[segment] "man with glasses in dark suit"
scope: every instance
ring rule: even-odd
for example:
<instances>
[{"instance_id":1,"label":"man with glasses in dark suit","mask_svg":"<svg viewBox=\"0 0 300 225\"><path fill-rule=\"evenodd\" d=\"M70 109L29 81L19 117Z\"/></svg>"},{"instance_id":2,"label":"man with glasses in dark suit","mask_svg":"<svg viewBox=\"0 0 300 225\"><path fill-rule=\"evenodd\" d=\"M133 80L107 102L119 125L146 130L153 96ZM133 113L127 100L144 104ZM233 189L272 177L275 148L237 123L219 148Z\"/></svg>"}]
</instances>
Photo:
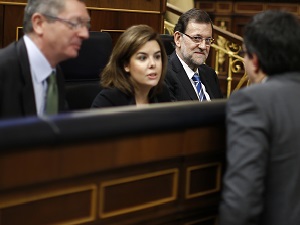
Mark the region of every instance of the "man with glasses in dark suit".
<instances>
[{"instance_id":1,"label":"man with glasses in dark suit","mask_svg":"<svg viewBox=\"0 0 300 225\"><path fill-rule=\"evenodd\" d=\"M175 51L170 55L169 60L167 74L165 80L167 84L173 101L187 101L185 100L208 101L218 98L223 98L223 95L221 91L218 78L216 73L212 68L205 64L205 62L209 54L211 45L214 41L212 36L213 30L212 22L208 14L202 10L193 8L181 15L174 29L174 35Z\"/></svg>"}]
</instances>

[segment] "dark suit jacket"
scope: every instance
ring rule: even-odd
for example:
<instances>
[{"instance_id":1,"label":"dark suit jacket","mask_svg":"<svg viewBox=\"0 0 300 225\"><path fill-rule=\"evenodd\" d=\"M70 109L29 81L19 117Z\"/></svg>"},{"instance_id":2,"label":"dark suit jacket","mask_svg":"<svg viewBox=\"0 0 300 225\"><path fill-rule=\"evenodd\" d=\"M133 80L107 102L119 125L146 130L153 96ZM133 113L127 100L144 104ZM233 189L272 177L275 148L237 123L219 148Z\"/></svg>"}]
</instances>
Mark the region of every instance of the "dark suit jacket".
<instances>
[{"instance_id":1,"label":"dark suit jacket","mask_svg":"<svg viewBox=\"0 0 300 225\"><path fill-rule=\"evenodd\" d=\"M128 95L120 91L119 89L115 88L106 88L102 90L101 90L97 96L95 98L92 104L91 108L97 108L119 106L134 105L136 104L134 96ZM155 96L154 98L150 99L150 103L168 102L172 101L171 100L168 90L166 86L165 85L162 91L162 92Z\"/></svg>"},{"instance_id":2,"label":"dark suit jacket","mask_svg":"<svg viewBox=\"0 0 300 225\"><path fill-rule=\"evenodd\" d=\"M37 115L36 106L32 81L29 62L28 56L25 44L22 37L18 42L14 42L5 48L0 50L0 119L9 118L31 116ZM64 85L63 76L59 68L57 68L57 81L59 93L59 111L66 109L65 100Z\"/></svg>"},{"instance_id":3,"label":"dark suit jacket","mask_svg":"<svg viewBox=\"0 0 300 225\"><path fill-rule=\"evenodd\" d=\"M265 83L250 86L235 92L230 97L227 104L227 166L222 193L223 199L220 206L220 225L300 225L300 219L300 115L299 99L295 96L300 96L300 72L269 77Z\"/></svg>"},{"instance_id":4,"label":"dark suit jacket","mask_svg":"<svg viewBox=\"0 0 300 225\"><path fill-rule=\"evenodd\" d=\"M179 101L191 100L195 100L199 101L197 96L191 83L187 76L187 75L180 61L177 56L175 51L169 56L168 68L165 80L169 89L172 100ZM202 64L198 69L200 74L199 74L201 81L205 86L206 90L209 95L211 99L220 98L224 98L220 88L219 81L217 75L214 70L205 64Z\"/></svg>"}]
</instances>

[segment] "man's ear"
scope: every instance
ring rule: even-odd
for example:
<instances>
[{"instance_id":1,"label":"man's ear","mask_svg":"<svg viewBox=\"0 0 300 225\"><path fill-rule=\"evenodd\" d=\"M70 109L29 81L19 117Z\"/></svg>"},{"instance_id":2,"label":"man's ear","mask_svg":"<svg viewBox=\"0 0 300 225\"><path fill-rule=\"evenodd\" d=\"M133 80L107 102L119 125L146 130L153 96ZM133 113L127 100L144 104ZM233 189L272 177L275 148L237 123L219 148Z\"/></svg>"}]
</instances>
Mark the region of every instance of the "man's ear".
<instances>
[{"instance_id":1,"label":"man's ear","mask_svg":"<svg viewBox=\"0 0 300 225\"><path fill-rule=\"evenodd\" d=\"M180 47L181 46L180 41L181 37L182 39L182 34L181 36L180 32L176 31L174 34L174 42L177 47Z\"/></svg>"},{"instance_id":2,"label":"man's ear","mask_svg":"<svg viewBox=\"0 0 300 225\"><path fill-rule=\"evenodd\" d=\"M250 82L253 83L261 83L266 76L266 74L262 71L258 58L256 54L252 54L251 57L249 55L249 61L248 63L252 65L249 67L247 72L249 72L250 78Z\"/></svg>"},{"instance_id":3,"label":"man's ear","mask_svg":"<svg viewBox=\"0 0 300 225\"><path fill-rule=\"evenodd\" d=\"M41 14L39 13L34 13L31 18L33 29L37 34L42 34L43 32L43 25L45 21L45 20Z\"/></svg>"},{"instance_id":4,"label":"man's ear","mask_svg":"<svg viewBox=\"0 0 300 225\"><path fill-rule=\"evenodd\" d=\"M258 58L256 54L254 53L253 52L251 59L253 66L255 74L256 73L258 73L260 69L260 66Z\"/></svg>"}]
</instances>

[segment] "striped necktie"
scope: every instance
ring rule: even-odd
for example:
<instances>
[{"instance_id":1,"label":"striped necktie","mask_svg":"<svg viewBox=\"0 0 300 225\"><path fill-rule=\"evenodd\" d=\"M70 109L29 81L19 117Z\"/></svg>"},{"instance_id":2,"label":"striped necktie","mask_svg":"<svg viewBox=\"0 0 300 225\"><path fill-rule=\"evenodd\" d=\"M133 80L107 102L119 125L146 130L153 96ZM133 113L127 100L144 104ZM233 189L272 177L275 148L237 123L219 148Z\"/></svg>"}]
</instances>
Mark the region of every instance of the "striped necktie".
<instances>
[{"instance_id":1,"label":"striped necktie","mask_svg":"<svg viewBox=\"0 0 300 225\"><path fill-rule=\"evenodd\" d=\"M202 86L200 78L198 74L199 73L195 73L193 77L192 78L193 82L194 81L197 91L199 98L200 101L205 101L206 99L204 92L202 88Z\"/></svg>"},{"instance_id":2,"label":"striped necktie","mask_svg":"<svg viewBox=\"0 0 300 225\"><path fill-rule=\"evenodd\" d=\"M47 79L47 91L45 108L45 112L47 115L56 114L58 113L58 90L56 80L56 76L55 71L52 71L52 72L48 78Z\"/></svg>"}]
</instances>

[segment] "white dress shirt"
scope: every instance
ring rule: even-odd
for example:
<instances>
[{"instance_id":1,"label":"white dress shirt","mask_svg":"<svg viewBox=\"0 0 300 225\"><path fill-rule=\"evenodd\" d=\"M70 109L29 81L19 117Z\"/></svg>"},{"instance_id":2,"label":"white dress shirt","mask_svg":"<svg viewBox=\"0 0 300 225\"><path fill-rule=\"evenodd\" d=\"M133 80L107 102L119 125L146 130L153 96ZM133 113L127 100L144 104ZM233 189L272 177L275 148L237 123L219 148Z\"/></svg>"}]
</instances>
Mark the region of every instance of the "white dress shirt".
<instances>
[{"instance_id":1,"label":"white dress shirt","mask_svg":"<svg viewBox=\"0 0 300 225\"><path fill-rule=\"evenodd\" d=\"M37 113L38 116L43 116L44 114L47 85L46 79L47 79L54 69L51 66L48 61L40 50L36 45L29 37L30 36L25 35L24 37L24 41L27 49L27 52L29 60L30 68L32 79L34 91L36 105Z\"/></svg>"}]
</instances>

